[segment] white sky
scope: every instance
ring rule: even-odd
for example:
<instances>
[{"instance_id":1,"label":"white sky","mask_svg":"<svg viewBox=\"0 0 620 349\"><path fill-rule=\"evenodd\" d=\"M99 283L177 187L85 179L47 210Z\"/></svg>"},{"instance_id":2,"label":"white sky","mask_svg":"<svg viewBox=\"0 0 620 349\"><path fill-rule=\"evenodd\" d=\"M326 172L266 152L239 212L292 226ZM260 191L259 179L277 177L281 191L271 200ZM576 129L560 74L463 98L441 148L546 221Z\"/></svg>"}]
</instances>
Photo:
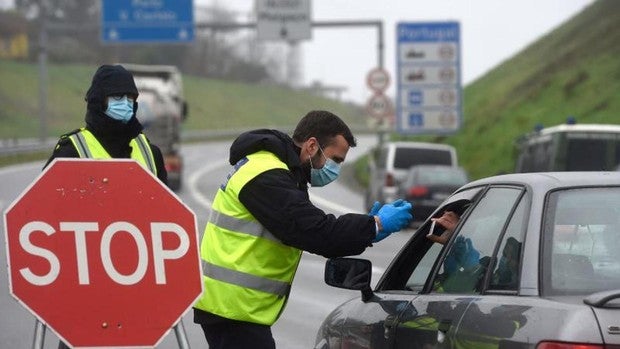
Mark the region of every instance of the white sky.
<instances>
[{"instance_id":1,"label":"white sky","mask_svg":"<svg viewBox=\"0 0 620 349\"><path fill-rule=\"evenodd\" d=\"M390 73L392 82L386 92L393 97L395 93L394 77L396 40L394 32L397 22L438 21L459 21L461 28L461 80L466 85L550 31L594 1L591 0L382 0L312 0L311 7L313 21L342 20L384 20L384 67ZM366 86L366 74L377 65L376 30L371 28L314 28L312 40L302 43L303 81L306 85L316 80L328 85L346 86L348 90L343 98L363 103L373 94ZM196 0L197 4L211 5L216 3L227 8L249 11L253 8L254 0Z\"/></svg>"},{"instance_id":2,"label":"white sky","mask_svg":"<svg viewBox=\"0 0 620 349\"><path fill-rule=\"evenodd\" d=\"M595 0L377 0L311 0L311 15L314 21L343 20L382 20L384 24L384 68L390 73L392 82L386 93L394 96L395 49L396 41L394 30L397 22L438 21L459 21L461 28L461 81L466 85L556 27ZM318 81L325 85L346 86L348 91L343 95L345 100L352 100L363 104L372 94L366 86L366 74L377 65L377 41L375 28L315 28L312 33L312 40L303 42L301 46L302 68L301 75L303 85ZM194 0L197 5L217 5L239 11L248 12L254 8L254 0ZM4 8L14 1L0 0L0 8Z\"/></svg>"}]
</instances>

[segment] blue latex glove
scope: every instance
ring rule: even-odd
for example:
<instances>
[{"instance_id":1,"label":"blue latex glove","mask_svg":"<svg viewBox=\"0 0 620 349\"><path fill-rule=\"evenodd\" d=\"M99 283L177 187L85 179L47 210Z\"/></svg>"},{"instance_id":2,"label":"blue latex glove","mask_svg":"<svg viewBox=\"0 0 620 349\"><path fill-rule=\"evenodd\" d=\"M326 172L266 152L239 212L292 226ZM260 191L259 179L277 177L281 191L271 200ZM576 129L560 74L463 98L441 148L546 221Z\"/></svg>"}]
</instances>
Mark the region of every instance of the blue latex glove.
<instances>
[{"instance_id":1,"label":"blue latex glove","mask_svg":"<svg viewBox=\"0 0 620 349\"><path fill-rule=\"evenodd\" d=\"M369 213L369 216L373 216L377 215L381 206L380 202L376 201L375 201Z\"/></svg>"},{"instance_id":2,"label":"blue latex glove","mask_svg":"<svg viewBox=\"0 0 620 349\"><path fill-rule=\"evenodd\" d=\"M409 225L410 222L413 218L411 211L412 205L404 200L397 200L396 202L383 205L379 210L377 214L381 222L382 230L378 232L376 236L373 240L373 242L379 242L391 234L404 228Z\"/></svg>"},{"instance_id":3,"label":"blue latex glove","mask_svg":"<svg viewBox=\"0 0 620 349\"><path fill-rule=\"evenodd\" d=\"M471 239L458 236L455 241L453 246L445 261L444 268L449 274L461 268L468 269L479 264L480 253L474 248Z\"/></svg>"}]
</instances>

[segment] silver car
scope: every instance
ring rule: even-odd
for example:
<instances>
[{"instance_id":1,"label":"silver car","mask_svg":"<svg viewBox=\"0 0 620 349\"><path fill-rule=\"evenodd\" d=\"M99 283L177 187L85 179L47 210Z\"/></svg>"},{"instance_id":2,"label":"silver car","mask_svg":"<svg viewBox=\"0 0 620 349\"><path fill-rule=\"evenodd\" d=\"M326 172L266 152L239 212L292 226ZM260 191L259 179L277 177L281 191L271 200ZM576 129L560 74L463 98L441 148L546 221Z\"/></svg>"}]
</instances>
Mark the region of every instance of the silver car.
<instances>
[{"instance_id":1,"label":"silver car","mask_svg":"<svg viewBox=\"0 0 620 349\"><path fill-rule=\"evenodd\" d=\"M328 316L318 331L315 348L469 348L620 349L620 176L619 172L557 172L502 175L475 181L465 185L440 205L415 233L395 257L373 290L370 286L371 261L352 258L329 259L326 264L325 281L332 286L361 290L361 295L341 305ZM433 243L426 234L444 234L441 226L431 221L449 210L461 218L446 244Z\"/></svg>"}]
</instances>

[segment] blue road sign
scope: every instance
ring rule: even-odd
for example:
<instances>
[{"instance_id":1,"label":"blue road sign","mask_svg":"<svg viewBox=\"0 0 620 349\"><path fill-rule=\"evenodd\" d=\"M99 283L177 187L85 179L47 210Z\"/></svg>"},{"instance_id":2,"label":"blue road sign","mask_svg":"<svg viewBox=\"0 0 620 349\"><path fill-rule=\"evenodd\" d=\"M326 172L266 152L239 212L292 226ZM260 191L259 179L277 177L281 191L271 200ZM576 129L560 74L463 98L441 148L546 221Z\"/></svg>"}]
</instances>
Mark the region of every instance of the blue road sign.
<instances>
[{"instance_id":1,"label":"blue road sign","mask_svg":"<svg viewBox=\"0 0 620 349\"><path fill-rule=\"evenodd\" d=\"M193 7L193 0L102 0L101 40L105 43L181 43L192 42L194 38Z\"/></svg>"},{"instance_id":2,"label":"blue road sign","mask_svg":"<svg viewBox=\"0 0 620 349\"><path fill-rule=\"evenodd\" d=\"M414 22L412 23L398 23L396 28L397 48L397 105L396 122L397 130L401 133L430 134L447 134L456 132L462 124L461 99L460 56L460 26L458 22Z\"/></svg>"}]
</instances>

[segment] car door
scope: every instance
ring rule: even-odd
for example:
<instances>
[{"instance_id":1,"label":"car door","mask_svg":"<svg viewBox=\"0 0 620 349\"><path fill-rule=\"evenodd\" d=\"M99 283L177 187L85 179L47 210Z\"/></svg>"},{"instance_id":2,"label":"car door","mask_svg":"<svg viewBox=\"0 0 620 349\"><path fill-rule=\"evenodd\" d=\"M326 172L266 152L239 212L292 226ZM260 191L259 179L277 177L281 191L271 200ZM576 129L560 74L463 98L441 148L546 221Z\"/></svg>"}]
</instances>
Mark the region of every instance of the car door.
<instances>
[{"instance_id":1,"label":"car door","mask_svg":"<svg viewBox=\"0 0 620 349\"><path fill-rule=\"evenodd\" d=\"M500 240L523 192L523 188L507 186L482 188L465 193L472 198L468 200L463 198L448 202L432 215L437 218L445 211L452 211L460 215L460 220L449 242L444 246L438 243L432 244L413 271L405 284L406 288L418 287L424 285L417 297L413 298L404 311L400 313L394 332L393 348L452 348L462 341L459 325L463 316L473 302L481 297L481 290L486 278L488 266L494 264L493 260L499 245ZM412 246L410 253L421 250L426 242L420 240L417 246ZM466 329L470 332L476 330Z\"/></svg>"},{"instance_id":2,"label":"car door","mask_svg":"<svg viewBox=\"0 0 620 349\"><path fill-rule=\"evenodd\" d=\"M526 227L528 222L529 199L524 193L511 215L508 225L501 234L499 248L495 248L481 286L482 295L469 304L465 313L459 323L454 339L457 348L531 348L530 338L522 330L527 322L528 311L532 309L532 302L530 297L519 297L520 275L523 256L523 247Z\"/></svg>"},{"instance_id":3,"label":"car door","mask_svg":"<svg viewBox=\"0 0 620 349\"><path fill-rule=\"evenodd\" d=\"M375 308L380 310L377 316L377 311L373 311L374 319L369 319L366 323L374 325L366 327L372 332L368 337L367 343L369 348L392 348L396 347L415 348L424 348L427 343L436 341L436 330L433 334L425 329L429 326L434 326L433 321L425 310L415 309L411 304L424 292L424 288L433 273L436 264L445 247L426 238L431 226L431 221L427 220L410 240L393 261L390 266L377 285L376 292L378 299ZM455 194L445 202L443 207L454 211L463 214L480 193L484 192L484 187L478 187ZM443 318L450 318L454 314L458 319L468 301L452 305L444 309L434 309L444 314ZM408 339L404 340L400 336L404 336ZM365 314L372 313L365 310ZM361 317L355 316L348 319Z\"/></svg>"}]
</instances>

